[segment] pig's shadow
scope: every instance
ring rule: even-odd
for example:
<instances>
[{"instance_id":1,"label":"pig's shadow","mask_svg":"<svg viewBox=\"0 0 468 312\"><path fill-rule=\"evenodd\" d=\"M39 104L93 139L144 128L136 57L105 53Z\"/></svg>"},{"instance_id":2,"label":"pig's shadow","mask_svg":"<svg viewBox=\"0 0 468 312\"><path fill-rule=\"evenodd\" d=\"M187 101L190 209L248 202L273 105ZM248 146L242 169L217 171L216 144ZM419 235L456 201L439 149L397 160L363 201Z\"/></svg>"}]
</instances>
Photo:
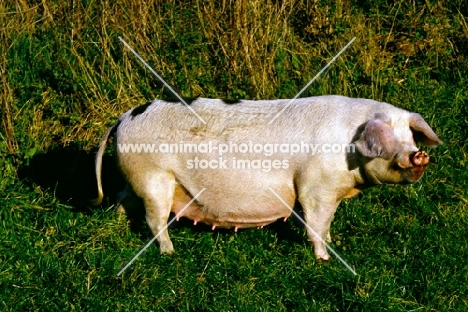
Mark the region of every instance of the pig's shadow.
<instances>
[{"instance_id":1,"label":"pig's shadow","mask_svg":"<svg viewBox=\"0 0 468 312\"><path fill-rule=\"evenodd\" d=\"M54 193L55 197L64 203L73 207L76 211L88 213L93 212L89 201L97 197L97 186L94 169L94 162L95 152L87 152L72 144L66 147L53 149L45 153L38 154L31 158L28 162L19 169L18 174L21 180L26 184L33 186L37 185ZM124 188L125 183L117 168L112 156L103 156L102 177L103 190L105 195L103 206L109 206L115 203L116 194Z\"/></svg>"},{"instance_id":2,"label":"pig's shadow","mask_svg":"<svg viewBox=\"0 0 468 312\"><path fill-rule=\"evenodd\" d=\"M40 187L54 193L55 197L61 202L71 206L75 212L90 214L97 209L102 209L116 204L117 193L123 190L125 186L125 182L117 167L113 156L104 155L101 175L104 198L102 205L97 207L91 206L89 201L97 197L97 186L95 174L95 151L91 152L85 151L73 144L66 147L53 149L45 153L36 155L30 159L28 163L20 168L18 172L20 179L26 184ZM293 216L294 224L280 220L267 227L275 232L278 238L300 243L304 241L304 237L294 231L293 226L304 226ZM145 222L145 213L142 201L134 211L127 211L127 217L132 231L150 238L151 234ZM196 232L208 231L212 232L210 226L201 224L194 226L192 221L182 217L179 222L173 222L170 228L189 227ZM213 233L230 233L233 229L217 229ZM296 205L295 210L301 215L301 205ZM175 216L171 213L170 220Z\"/></svg>"}]
</instances>

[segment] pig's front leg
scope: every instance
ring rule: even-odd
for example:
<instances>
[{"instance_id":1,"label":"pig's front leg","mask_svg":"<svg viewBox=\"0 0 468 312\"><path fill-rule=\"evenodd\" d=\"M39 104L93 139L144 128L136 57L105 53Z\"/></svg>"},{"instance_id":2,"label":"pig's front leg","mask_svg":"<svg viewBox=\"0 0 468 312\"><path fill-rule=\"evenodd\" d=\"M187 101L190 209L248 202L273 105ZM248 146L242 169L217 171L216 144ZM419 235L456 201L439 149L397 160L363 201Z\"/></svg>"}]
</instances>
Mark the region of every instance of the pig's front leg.
<instances>
[{"instance_id":1,"label":"pig's front leg","mask_svg":"<svg viewBox=\"0 0 468 312\"><path fill-rule=\"evenodd\" d=\"M306 197L302 198L298 198L303 208L305 221L307 225L307 232L309 240L313 245L315 257L320 262L326 262L331 260L331 256L329 255L324 242L331 242L330 227L335 212L339 203L336 201L328 201L310 197Z\"/></svg>"}]
</instances>

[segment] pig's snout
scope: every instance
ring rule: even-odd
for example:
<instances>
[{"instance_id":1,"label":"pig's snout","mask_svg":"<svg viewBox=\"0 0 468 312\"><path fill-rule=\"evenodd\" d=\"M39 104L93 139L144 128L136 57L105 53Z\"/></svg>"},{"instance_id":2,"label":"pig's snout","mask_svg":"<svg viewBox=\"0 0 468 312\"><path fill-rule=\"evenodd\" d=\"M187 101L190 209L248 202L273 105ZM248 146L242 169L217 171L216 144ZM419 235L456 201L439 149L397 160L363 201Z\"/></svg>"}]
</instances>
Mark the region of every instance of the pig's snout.
<instances>
[{"instance_id":1,"label":"pig's snout","mask_svg":"<svg viewBox=\"0 0 468 312\"><path fill-rule=\"evenodd\" d=\"M428 154L424 151L419 151L414 154L410 156L411 163L415 166L419 167L422 166L426 166L429 164L430 160L430 158Z\"/></svg>"},{"instance_id":2,"label":"pig's snout","mask_svg":"<svg viewBox=\"0 0 468 312\"><path fill-rule=\"evenodd\" d=\"M415 153L410 155L409 159L411 163L412 166L408 168L406 179L408 182L413 183L419 180L423 174L424 172L425 166L429 165L430 160L429 155L424 151L419 151Z\"/></svg>"}]
</instances>

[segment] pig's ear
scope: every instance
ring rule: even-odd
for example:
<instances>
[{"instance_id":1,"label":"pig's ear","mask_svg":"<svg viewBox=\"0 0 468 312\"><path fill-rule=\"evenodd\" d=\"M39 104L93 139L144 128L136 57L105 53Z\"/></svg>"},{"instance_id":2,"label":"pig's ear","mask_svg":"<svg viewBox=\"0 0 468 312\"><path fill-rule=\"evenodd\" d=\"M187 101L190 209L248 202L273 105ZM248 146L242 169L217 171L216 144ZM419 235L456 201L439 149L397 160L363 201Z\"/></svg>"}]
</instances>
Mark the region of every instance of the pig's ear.
<instances>
[{"instance_id":1,"label":"pig's ear","mask_svg":"<svg viewBox=\"0 0 468 312\"><path fill-rule=\"evenodd\" d=\"M431 147L436 147L443 144L443 143L434 132L421 116L420 114L414 113L410 113L409 121L409 125L413 133L415 141L420 142L426 146Z\"/></svg>"},{"instance_id":2,"label":"pig's ear","mask_svg":"<svg viewBox=\"0 0 468 312\"><path fill-rule=\"evenodd\" d=\"M388 160L394 157L397 140L392 128L380 118L376 118L367 122L363 131L355 144L359 152L364 156L372 158L376 157L380 157Z\"/></svg>"}]
</instances>

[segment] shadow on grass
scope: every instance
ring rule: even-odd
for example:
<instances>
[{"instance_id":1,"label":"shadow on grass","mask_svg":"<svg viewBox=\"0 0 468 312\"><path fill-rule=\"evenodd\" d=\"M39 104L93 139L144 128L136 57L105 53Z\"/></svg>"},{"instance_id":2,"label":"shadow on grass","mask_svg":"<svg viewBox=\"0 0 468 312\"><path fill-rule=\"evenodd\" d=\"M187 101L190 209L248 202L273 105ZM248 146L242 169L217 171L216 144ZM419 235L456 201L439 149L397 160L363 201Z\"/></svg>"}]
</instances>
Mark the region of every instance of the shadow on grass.
<instances>
[{"instance_id":1,"label":"shadow on grass","mask_svg":"<svg viewBox=\"0 0 468 312\"><path fill-rule=\"evenodd\" d=\"M53 149L45 153L35 155L30 159L28 164L21 167L18 172L20 179L25 183L32 186L37 185L54 193L55 197L65 204L70 205L80 212L91 212L91 207L90 200L94 199L97 195L97 186L95 174L94 161L95 153L82 150L76 145L71 145L67 147ZM103 202L103 206L109 206L116 203L116 196L119 191L123 190L125 183L117 168L113 157L105 155L103 158L102 177L103 190L105 197Z\"/></svg>"}]
</instances>

